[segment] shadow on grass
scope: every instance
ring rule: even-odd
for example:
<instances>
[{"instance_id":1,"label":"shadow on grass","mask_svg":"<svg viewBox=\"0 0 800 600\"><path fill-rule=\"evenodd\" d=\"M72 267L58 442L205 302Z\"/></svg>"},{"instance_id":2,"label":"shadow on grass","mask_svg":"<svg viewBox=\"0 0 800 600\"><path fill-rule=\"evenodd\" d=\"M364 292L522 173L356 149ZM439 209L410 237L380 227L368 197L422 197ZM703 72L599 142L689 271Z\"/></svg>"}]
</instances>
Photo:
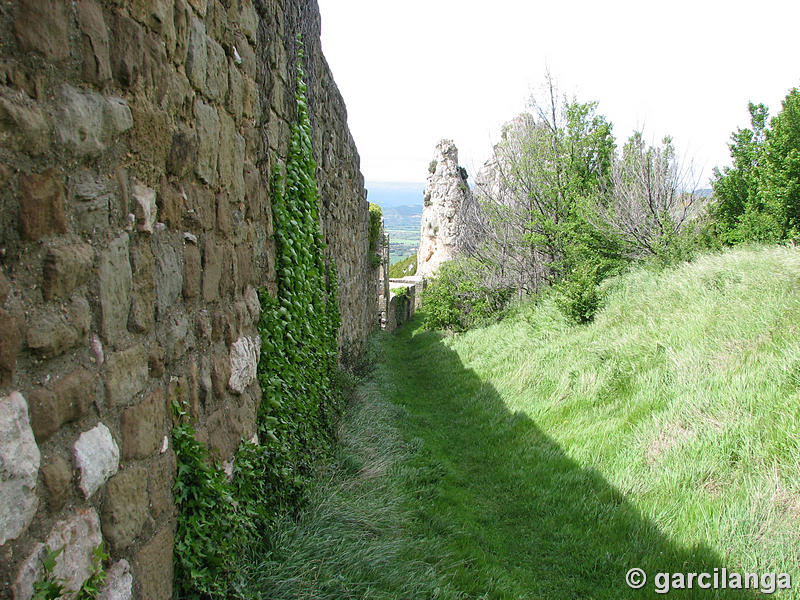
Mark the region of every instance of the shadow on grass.
<instances>
[{"instance_id":1,"label":"shadow on grass","mask_svg":"<svg viewBox=\"0 0 800 600\"><path fill-rule=\"evenodd\" d=\"M383 340L386 370L382 375L387 397L407 410L400 429L416 453L400 467L399 477L407 488L414 536L443 539L459 565L452 577L456 587L473 596L493 598L604 599L661 597L666 581L655 584L658 573L716 573L722 579L723 560L706 545L686 547L666 536L597 471L577 464L524 413L511 413L496 390L463 365L458 355L441 342L441 334L419 331L419 317ZM668 598L755 598L754 592L700 589L696 580L692 590L671 590ZM626 573L636 566L648 575L643 589L633 590L626 585ZM419 557L434 564L440 557Z\"/></svg>"}]
</instances>

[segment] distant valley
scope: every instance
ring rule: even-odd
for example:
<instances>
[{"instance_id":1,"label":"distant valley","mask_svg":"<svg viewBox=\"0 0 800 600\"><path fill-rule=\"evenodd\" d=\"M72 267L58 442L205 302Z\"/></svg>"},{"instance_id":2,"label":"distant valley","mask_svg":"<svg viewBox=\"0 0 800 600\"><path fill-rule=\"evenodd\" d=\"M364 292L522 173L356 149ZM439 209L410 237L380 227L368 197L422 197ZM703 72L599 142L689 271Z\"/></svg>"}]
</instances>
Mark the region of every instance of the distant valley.
<instances>
[{"instance_id":1,"label":"distant valley","mask_svg":"<svg viewBox=\"0 0 800 600\"><path fill-rule=\"evenodd\" d=\"M395 263L417 252L419 244L420 224L423 205L423 198L424 184L408 183L367 183L369 201L379 205L383 211L385 228L390 240L390 262Z\"/></svg>"}]
</instances>

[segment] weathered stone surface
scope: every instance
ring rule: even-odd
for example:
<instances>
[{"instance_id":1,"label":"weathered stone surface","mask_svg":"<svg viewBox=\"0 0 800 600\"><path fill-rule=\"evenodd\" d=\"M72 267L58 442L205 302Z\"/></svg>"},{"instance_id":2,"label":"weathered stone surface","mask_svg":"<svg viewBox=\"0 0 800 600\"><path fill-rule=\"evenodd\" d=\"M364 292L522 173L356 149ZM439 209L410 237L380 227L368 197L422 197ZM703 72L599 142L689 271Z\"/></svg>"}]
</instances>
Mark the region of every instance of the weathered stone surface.
<instances>
[{"instance_id":1,"label":"weathered stone surface","mask_svg":"<svg viewBox=\"0 0 800 600\"><path fill-rule=\"evenodd\" d=\"M220 123L218 114L215 108L198 100L195 105L196 125L198 140L197 160L195 164L195 174L205 183L212 186L216 184L217 178L217 164L220 151Z\"/></svg>"},{"instance_id":2,"label":"weathered stone surface","mask_svg":"<svg viewBox=\"0 0 800 600\"><path fill-rule=\"evenodd\" d=\"M69 181L72 197L76 200L73 204L81 233L92 233L99 229L104 229L108 227L112 209L116 207L115 197L109 181L103 177L98 177L88 171L80 171L70 176Z\"/></svg>"},{"instance_id":3,"label":"weathered stone surface","mask_svg":"<svg viewBox=\"0 0 800 600\"><path fill-rule=\"evenodd\" d=\"M168 53L172 54L175 50L176 40L176 35L174 21L174 1L164 0L134 0L130 6L130 12L131 16L142 24L146 25L164 41Z\"/></svg>"},{"instance_id":4,"label":"weathered stone surface","mask_svg":"<svg viewBox=\"0 0 800 600\"><path fill-rule=\"evenodd\" d=\"M186 59L186 73L193 87L198 91L203 91L205 85L208 54L207 47L207 38L205 30L205 26L201 20L197 18L192 18L189 32L188 49Z\"/></svg>"},{"instance_id":5,"label":"weathered stone surface","mask_svg":"<svg viewBox=\"0 0 800 600\"><path fill-rule=\"evenodd\" d=\"M135 568L136 580L140 586L139 593L140 600L170 600L172 596L174 525L170 524L157 533L136 555L134 564Z\"/></svg>"},{"instance_id":6,"label":"weathered stone surface","mask_svg":"<svg viewBox=\"0 0 800 600\"><path fill-rule=\"evenodd\" d=\"M20 175L19 180L20 209L19 220L20 235L24 238L30 240L38 240L47 235L62 233L66 233L66 221L64 205L64 187L59 173L55 168L51 168L40 174Z\"/></svg>"},{"instance_id":7,"label":"weathered stone surface","mask_svg":"<svg viewBox=\"0 0 800 600\"><path fill-rule=\"evenodd\" d=\"M55 513L61 510L66 502L68 496L72 474L69 462L60 456L56 455L48 462L42 466L41 470L47 494L48 507L51 513Z\"/></svg>"},{"instance_id":8,"label":"weathered stone surface","mask_svg":"<svg viewBox=\"0 0 800 600\"><path fill-rule=\"evenodd\" d=\"M222 46L213 39L208 38L206 42L207 52L207 60L204 92L207 97L212 100L224 100L226 96L228 88L228 77L227 60Z\"/></svg>"},{"instance_id":9,"label":"weathered stone surface","mask_svg":"<svg viewBox=\"0 0 800 600\"><path fill-rule=\"evenodd\" d=\"M126 409L121 415L120 428L122 439L122 456L124 460L147 458L157 451L165 430L165 400L160 389L150 395L139 404Z\"/></svg>"},{"instance_id":10,"label":"weathered stone surface","mask_svg":"<svg viewBox=\"0 0 800 600\"><path fill-rule=\"evenodd\" d=\"M203 299L208 302L218 299L223 260L223 247L212 237L210 236L205 239L203 257L203 283L202 287Z\"/></svg>"},{"instance_id":11,"label":"weathered stone surface","mask_svg":"<svg viewBox=\"0 0 800 600\"><path fill-rule=\"evenodd\" d=\"M0 140L6 148L37 155L45 154L50 148L50 126L47 116L39 106L29 100L20 92L10 92L0 95L0 122L3 126L0 132Z\"/></svg>"},{"instance_id":12,"label":"weathered stone surface","mask_svg":"<svg viewBox=\"0 0 800 600\"><path fill-rule=\"evenodd\" d=\"M101 330L106 342L115 343L125 333L130 309L132 282L132 274L129 256L129 238L127 233L124 233L110 243L108 250L101 254L99 261L99 289L101 313Z\"/></svg>"},{"instance_id":13,"label":"weathered stone surface","mask_svg":"<svg viewBox=\"0 0 800 600\"><path fill-rule=\"evenodd\" d=\"M188 317L185 313L172 313L165 321L164 325L159 337L165 349L167 363L174 363L178 361L190 350L195 347L195 340Z\"/></svg>"},{"instance_id":14,"label":"weathered stone surface","mask_svg":"<svg viewBox=\"0 0 800 600\"><path fill-rule=\"evenodd\" d=\"M112 476L118 471L120 457L119 449L109 430L102 422L80 435L74 446L74 459L80 474L79 486L85 497L89 498Z\"/></svg>"},{"instance_id":15,"label":"weathered stone surface","mask_svg":"<svg viewBox=\"0 0 800 600\"><path fill-rule=\"evenodd\" d=\"M255 430L256 406L249 395L245 394L240 397L238 404L224 406L210 415L206 422L208 445L218 458L225 460L231 459L235 453L243 439L250 439Z\"/></svg>"},{"instance_id":16,"label":"weathered stone surface","mask_svg":"<svg viewBox=\"0 0 800 600\"><path fill-rule=\"evenodd\" d=\"M146 238L139 240L131 249L131 262L133 277L133 281L131 301L131 309L129 319L129 329L137 333L147 333L154 327L155 321L155 259L149 242Z\"/></svg>"},{"instance_id":17,"label":"weathered stone surface","mask_svg":"<svg viewBox=\"0 0 800 600\"><path fill-rule=\"evenodd\" d=\"M113 75L123 87L132 87L137 81L141 73L144 59L144 33L142 28L136 21L119 11L115 16L113 26L114 34L111 38L111 59Z\"/></svg>"},{"instance_id":18,"label":"weathered stone surface","mask_svg":"<svg viewBox=\"0 0 800 600\"><path fill-rule=\"evenodd\" d=\"M421 234L418 258L417 275L425 277L434 274L443 262L450 260L470 247L474 236L469 227L470 218L479 207L466 181L465 172L458 164L458 151L451 140L442 140L437 144L432 163L433 169L428 176L425 192L425 202L421 223Z\"/></svg>"},{"instance_id":19,"label":"weathered stone surface","mask_svg":"<svg viewBox=\"0 0 800 600\"><path fill-rule=\"evenodd\" d=\"M0 270L0 305L4 304L8 297L11 291L11 286L9 281L4 273Z\"/></svg>"},{"instance_id":20,"label":"weathered stone surface","mask_svg":"<svg viewBox=\"0 0 800 600\"><path fill-rule=\"evenodd\" d=\"M85 414L95 398L95 374L85 368L79 368L57 381L52 389L39 388L29 392L28 397L30 411L31 425L37 440L41 443L47 439L56 432L65 424L76 420Z\"/></svg>"},{"instance_id":21,"label":"weathered stone surface","mask_svg":"<svg viewBox=\"0 0 800 600\"><path fill-rule=\"evenodd\" d=\"M152 347L148 356L148 366L151 379L152 378L158 378L163 377L165 370L165 353L163 348L157 344Z\"/></svg>"},{"instance_id":22,"label":"weathered stone surface","mask_svg":"<svg viewBox=\"0 0 800 600\"><path fill-rule=\"evenodd\" d=\"M13 392L8 396L0 398L0 506L4 507L0 513L0 545L16 538L25 531L35 514L38 506L38 500L35 491L40 463L40 453L30 426L27 403L24 397L17 392Z\"/></svg>"},{"instance_id":23,"label":"weathered stone surface","mask_svg":"<svg viewBox=\"0 0 800 600\"><path fill-rule=\"evenodd\" d=\"M138 231L144 232L152 234L157 217L156 191L138 182L133 185L133 196L135 203L134 208L134 212L136 219L136 226Z\"/></svg>"},{"instance_id":24,"label":"weathered stone surface","mask_svg":"<svg viewBox=\"0 0 800 600\"><path fill-rule=\"evenodd\" d=\"M213 391L216 398L220 399L224 397L227 384L231 377L230 360L228 356L216 354L213 356L212 369L212 377Z\"/></svg>"},{"instance_id":25,"label":"weathered stone surface","mask_svg":"<svg viewBox=\"0 0 800 600\"><path fill-rule=\"evenodd\" d=\"M260 337L251 338L247 336L241 336L232 346L230 352L230 366L231 374L228 385L233 392L241 394L255 379L259 355L260 355L261 343Z\"/></svg>"},{"instance_id":26,"label":"weathered stone surface","mask_svg":"<svg viewBox=\"0 0 800 600\"><path fill-rule=\"evenodd\" d=\"M76 243L63 246L51 247L44 259L42 292L45 300L51 300L57 298L68 298L75 288L83 285L88 281L94 261L94 250L88 243Z\"/></svg>"},{"instance_id":27,"label":"weathered stone surface","mask_svg":"<svg viewBox=\"0 0 800 600\"><path fill-rule=\"evenodd\" d=\"M194 167L197 159L198 145L198 140L194 133L186 129L177 131L173 136L171 149L167 161L167 169L169 173L181 177L186 176Z\"/></svg>"},{"instance_id":28,"label":"weathered stone surface","mask_svg":"<svg viewBox=\"0 0 800 600\"><path fill-rule=\"evenodd\" d=\"M155 254L156 262L155 277L156 303L159 319L172 306L177 302L181 295L183 287L183 268L181 264L182 253L179 253L169 241L159 236Z\"/></svg>"},{"instance_id":29,"label":"weathered stone surface","mask_svg":"<svg viewBox=\"0 0 800 600\"><path fill-rule=\"evenodd\" d=\"M32 51L41 53L46 59L56 61L63 60L69 57L69 48L67 27L69 22L68 7L65 3L46 0L28 0L17 4L17 11L14 21L14 33L21 48L25 51Z\"/></svg>"},{"instance_id":30,"label":"weathered stone surface","mask_svg":"<svg viewBox=\"0 0 800 600\"><path fill-rule=\"evenodd\" d=\"M105 368L105 382L107 397L113 406L122 406L131 404L137 395L145 387L148 377L148 355L143 345L139 344L125 350L111 354L107 357Z\"/></svg>"},{"instance_id":31,"label":"weathered stone surface","mask_svg":"<svg viewBox=\"0 0 800 600\"><path fill-rule=\"evenodd\" d=\"M196 245L189 243L184 246L184 269L183 294L185 298L189 299L197 297L200 293L201 289L202 273L202 264L200 250Z\"/></svg>"},{"instance_id":32,"label":"weathered stone surface","mask_svg":"<svg viewBox=\"0 0 800 600\"><path fill-rule=\"evenodd\" d=\"M172 490L176 474L176 460L174 452L168 451L161 457L157 461L153 463L148 471L148 487L150 495L150 503L152 518L157 519L166 514L171 514L174 509Z\"/></svg>"},{"instance_id":33,"label":"weathered stone surface","mask_svg":"<svg viewBox=\"0 0 800 600\"><path fill-rule=\"evenodd\" d=\"M133 593L133 576L132 576L129 564L124 558L110 566L106 575L106 582L99 591L98 600L131 600Z\"/></svg>"},{"instance_id":34,"label":"weathered stone surface","mask_svg":"<svg viewBox=\"0 0 800 600\"><path fill-rule=\"evenodd\" d=\"M5 384L10 384L12 383L17 361L17 356L21 346L22 337L20 328L18 322L11 314L0 308L0 383Z\"/></svg>"},{"instance_id":35,"label":"weathered stone surface","mask_svg":"<svg viewBox=\"0 0 800 600\"><path fill-rule=\"evenodd\" d=\"M237 123L242 119L243 103L244 86L243 77L241 73L234 63L233 59L229 59L228 64L228 88L225 105L227 110L234 118Z\"/></svg>"},{"instance_id":36,"label":"weathered stone surface","mask_svg":"<svg viewBox=\"0 0 800 600\"><path fill-rule=\"evenodd\" d=\"M27 332L27 346L44 358L51 358L62 354L82 342L88 333L91 322L90 308L87 301L83 297L75 296L67 306L66 310L50 307L41 308L32 313Z\"/></svg>"},{"instance_id":37,"label":"weathered stone surface","mask_svg":"<svg viewBox=\"0 0 800 600\"><path fill-rule=\"evenodd\" d=\"M259 94L257 84L250 78L245 76L243 79L242 113L242 115L245 119L255 119L259 109Z\"/></svg>"},{"instance_id":38,"label":"weathered stone surface","mask_svg":"<svg viewBox=\"0 0 800 600\"><path fill-rule=\"evenodd\" d=\"M141 467L134 467L118 473L108 481L105 492L101 515L103 534L110 543L115 551L120 552L129 546L139 535L148 512L147 471Z\"/></svg>"},{"instance_id":39,"label":"weathered stone surface","mask_svg":"<svg viewBox=\"0 0 800 600\"><path fill-rule=\"evenodd\" d=\"M33 594L33 583L42 576L42 561L45 556L45 546L51 549L64 548L56 559L52 574L55 579L62 581L65 588L73 590L79 589L84 581L90 576L94 550L102 541L99 518L93 508L73 512L66 520L60 521L52 528L44 544L39 544L24 562L12 587L15 599L30 599Z\"/></svg>"},{"instance_id":40,"label":"weathered stone surface","mask_svg":"<svg viewBox=\"0 0 800 600\"><path fill-rule=\"evenodd\" d=\"M64 83L59 90L57 108L54 120L56 137L60 144L79 157L96 157L103 153L116 137L133 127L133 119L130 109L125 101L119 98L105 98L96 92L82 91Z\"/></svg>"},{"instance_id":41,"label":"weathered stone surface","mask_svg":"<svg viewBox=\"0 0 800 600\"><path fill-rule=\"evenodd\" d=\"M111 79L110 53L108 29L104 21L101 7L95 0L78 0L76 4L78 25L82 33L81 46L82 73L85 80L101 85Z\"/></svg>"}]
</instances>

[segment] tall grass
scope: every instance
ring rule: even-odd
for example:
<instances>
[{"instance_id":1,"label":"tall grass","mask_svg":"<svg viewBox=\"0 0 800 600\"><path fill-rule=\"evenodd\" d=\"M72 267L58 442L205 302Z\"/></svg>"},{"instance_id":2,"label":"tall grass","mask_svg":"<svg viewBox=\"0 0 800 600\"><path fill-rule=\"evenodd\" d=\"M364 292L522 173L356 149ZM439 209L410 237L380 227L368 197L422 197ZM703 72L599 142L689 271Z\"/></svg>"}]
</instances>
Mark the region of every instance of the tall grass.
<instances>
[{"instance_id":1,"label":"tall grass","mask_svg":"<svg viewBox=\"0 0 800 600\"><path fill-rule=\"evenodd\" d=\"M568 324L550 297L519 307L501 323L455 336L420 331L416 320L393 335L379 334L372 342L381 355L343 422L337 458L323 467L300 519L279 523L268 550L242 559L241 596L251 598L410 598L607 599L655 597L652 579L658 572L702 572L724 567L730 571L791 572L795 589L780 597L800 598L800 290L800 252L792 248L739 248L660 272L637 270L605 283L604 304L591 325ZM670 592L670 598L754 598L753 592L696 589ZM652 580L643 590L629 590L623 577L631 567L642 567Z\"/></svg>"}]
</instances>

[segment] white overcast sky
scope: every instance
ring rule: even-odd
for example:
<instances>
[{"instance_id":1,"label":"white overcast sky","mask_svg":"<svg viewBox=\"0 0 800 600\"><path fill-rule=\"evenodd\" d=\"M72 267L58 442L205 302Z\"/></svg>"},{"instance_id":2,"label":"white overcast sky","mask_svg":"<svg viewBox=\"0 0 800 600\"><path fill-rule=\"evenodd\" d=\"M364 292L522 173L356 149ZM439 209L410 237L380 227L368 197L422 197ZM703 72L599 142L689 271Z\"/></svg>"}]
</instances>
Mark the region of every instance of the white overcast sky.
<instances>
[{"instance_id":1,"label":"white overcast sky","mask_svg":"<svg viewBox=\"0 0 800 600\"><path fill-rule=\"evenodd\" d=\"M598 101L598 110L611 121L619 145L636 129L644 129L646 139L657 140L670 133L682 157L693 159L696 171L702 170L704 186L714 166L729 164L727 143L734 128L748 126L747 101L765 102L774 116L789 89L800 85L800 0L532 0L401 0L320 0L323 50L348 108L348 120L361 157L362 170L367 181L423 182L438 139L453 138L472 177L488 156L502 125L524 109L531 94L539 92L547 69L564 92L580 101Z\"/></svg>"}]
</instances>

